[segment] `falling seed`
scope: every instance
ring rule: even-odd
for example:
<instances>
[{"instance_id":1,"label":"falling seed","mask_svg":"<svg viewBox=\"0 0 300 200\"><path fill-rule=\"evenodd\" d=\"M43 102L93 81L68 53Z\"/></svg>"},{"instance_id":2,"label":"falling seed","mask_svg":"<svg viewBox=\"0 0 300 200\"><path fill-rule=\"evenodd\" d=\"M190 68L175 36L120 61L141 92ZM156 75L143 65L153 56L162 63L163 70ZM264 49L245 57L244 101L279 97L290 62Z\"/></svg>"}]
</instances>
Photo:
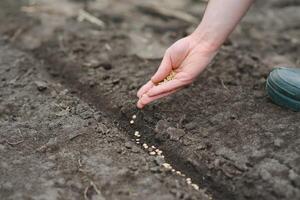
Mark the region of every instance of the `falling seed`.
<instances>
[{"instance_id":1,"label":"falling seed","mask_svg":"<svg viewBox=\"0 0 300 200\"><path fill-rule=\"evenodd\" d=\"M136 144L140 144L139 140L138 142L137 140Z\"/></svg>"},{"instance_id":2,"label":"falling seed","mask_svg":"<svg viewBox=\"0 0 300 200\"><path fill-rule=\"evenodd\" d=\"M132 119L136 119L136 115L134 115L133 114Z\"/></svg>"},{"instance_id":3,"label":"falling seed","mask_svg":"<svg viewBox=\"0 0 300 200\"><path fill-rule=\"evenodd\" d=\"M175 169L170 170L173 172L175 172Z\"/></svg>"},{"instance_id":4,"label":"falling seed","mask_svg":"<svg viewBox=\"0 0 300 200\"><path fill-rule=\"evenodd\" d=\"M152 151L148 154L152 155L156 155L157 154L153 151Z\"/></svg>"},{"instance_id":5,"label":"falling seed","mask_svg":"<svg viewBox=\"0 0 300 200\"><path fill-rule=\"evenodd\" d=\"M131 119L130 124L134 124L134 120L132 120Z\"/></svg>"},{"instance_id":6,"label":"falling seed","mask_svg":"<svg viewBox=\"0 0 300 200\"><path fill-rule=\"evenodd\" d=\"M199 186L195 184L191 184L191 185L195 190L199 190Z\"/></svg>"}]
</instances>

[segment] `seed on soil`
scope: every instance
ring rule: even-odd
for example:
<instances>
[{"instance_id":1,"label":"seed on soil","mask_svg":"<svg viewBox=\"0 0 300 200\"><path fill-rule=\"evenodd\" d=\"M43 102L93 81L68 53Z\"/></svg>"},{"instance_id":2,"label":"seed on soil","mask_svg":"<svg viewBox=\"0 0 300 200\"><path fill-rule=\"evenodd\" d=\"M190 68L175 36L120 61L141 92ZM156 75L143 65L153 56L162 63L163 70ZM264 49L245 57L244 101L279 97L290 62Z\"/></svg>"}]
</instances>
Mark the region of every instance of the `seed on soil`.
<instances>
[{"instance_id":1,"label":"seed on soil","mask_svg":"<svg viewBox=\"0 0 300 200\"><path fill-rule=\"evenodd\" d=\"M135 140L138 142L141 140L138 138Z\"/></svg>"},{"instance_id":2,"label":"seed on soil","mask_svg":"<svg viewBox=\"0 0 300 200\"><path fill-rule=\"evenodd\" d=\"M159 155L163 154L162 153L162 151L158 149L156 149L155 152Z\"/></svg>"},{"instance_id":3,"label":"seed on soil","mask_svg":"<svg viewBox=\"0 0 300 200\"><path fill-rule=\"evenodd\" d=\"M156 149L156 147L152 145L151 147L152 149Z\"/></svg>"},{"instance_id":4,"label":"seed on soil","mask_svg":"<svg viewBox=\"0 0 300 200\"><path fill-rule=\"evenodd\" d=\"M134 115L133 114L132 119L136 119L136 115Z\"/></svg>"},{"instance_id":5,"label":"seed on soil","mask_svg":"<svg viewBox=\"0 0 300 200\"><path fill-rule=\"evenodd\" d=\"M175 169L170 170L173 172L175 172Z\"/></svg>"},{"instance_id":6,"label":"seed on soil","mask_svg":"<svg viewBox=\"0 0 300 200\"><path fill-rule=\"evenodd\" d=\"M180 171L176 171L176 174L181 175L182 173Z\"/></svg>"},{"instance_id":7,"label":"seed on soil","mask_svg":"<svg viewBox=\"0 0 300 200\"><path fill-rule=\"evenodd\" d=\"M140 137L139 131L135 131L134 135L137 137Z\"/></svg>"},{"instance_id":8,"label":"seed on soil","mask_svg":"<svg viewBox=\"0 0 300 200\"><path fill-rule=\"evenodd\" d=\"M167 169L172 169L172 166L168 163L163 163L162 166Z\"/></svg>"},{"instance_id":9,"label":"seed on soil","mask_svg":"<svg viewBox=\"0 0 300 200\"><path fill-rule=\"evenodd\" d=\"M132 120L131 119L130 124L134 124L134 120Z\"/></svg>"},{"instance_id":10,"label":"seed on soil","mask_svg":"<svg viewBox=\"0 0 300 200\"><path fill-rule=\"evenodd\" d=\"M137 140L136 144L140 144L139 140L138 142Z\"/></svg>"},{"instance_id":11,"label":"seed on soil","mask_svg":"<svg viewBox=\"0 0 300 200\"><path fill-rule=\"evenodd\" d=\"M189 184L193 183L192 182L191 178L186 178L186 182Z\"/></svg>"},{"instance_id":12,"label":"seed on soil","mask_svg":"<svg viewBox=\"0 0 300 200\"><path fill-rule=\"evenodd\" d=\"M152 151L148 154L152 155L156 155L156 152Z\"/></svg>"},{"instance_id":13,"label":"seed on soil","mask_svg":"<svg viewBox=\"0 0 300 200\"><path fill-rule=\"evenodd\" d=\"M196 184L191 184L191 185L195 190L199 190L199 186Z\"/></svg>"},{"instance_id":14,"label":"seed on soil","mask_svg":"<svg viewBox=\"0 0 300 200\"><path fill-rule=\"evenodd\" d=\"M143 145L144 149L148 149L148 146L145 142Z\"/></svg>"}]
</instances>

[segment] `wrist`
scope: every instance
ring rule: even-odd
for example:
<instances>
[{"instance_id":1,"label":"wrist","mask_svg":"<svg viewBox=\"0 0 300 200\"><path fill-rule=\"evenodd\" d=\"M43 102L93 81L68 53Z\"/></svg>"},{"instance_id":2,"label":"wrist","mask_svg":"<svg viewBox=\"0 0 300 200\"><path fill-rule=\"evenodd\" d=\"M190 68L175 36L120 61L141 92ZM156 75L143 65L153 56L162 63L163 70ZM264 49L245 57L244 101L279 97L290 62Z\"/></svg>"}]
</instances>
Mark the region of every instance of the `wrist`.
<instances>
[{"instance_id":1,"label":"wrist","mask_svg":"<svg viewBox=\"0 0 300 200\"><path fill-rule=\"evenodd\" d=\"M212 54L217 52L220 48L222 44L222 42L219 42L211 38L213 38L207 32L203 32L199 31L196 29L191 35L190 33L190 37L194 47L196 46L199 48L201 48L202 52L206 52Z\"/></svg>"}]
</instances>

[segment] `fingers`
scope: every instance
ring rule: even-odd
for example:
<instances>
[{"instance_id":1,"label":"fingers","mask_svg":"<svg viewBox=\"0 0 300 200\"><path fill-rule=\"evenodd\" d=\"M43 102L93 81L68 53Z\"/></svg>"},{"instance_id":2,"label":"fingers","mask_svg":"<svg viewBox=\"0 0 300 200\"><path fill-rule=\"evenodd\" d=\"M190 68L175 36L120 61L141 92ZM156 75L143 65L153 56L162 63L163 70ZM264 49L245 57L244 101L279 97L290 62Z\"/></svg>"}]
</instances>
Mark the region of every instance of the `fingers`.
<instances>
[{"instance_id":1,"label":"fingers","mask_svg":"<svg viewBox=\"0 0 300 200\"><path fill-rule=\"evenodd\" d=\"M168 51L167 51L164 56L162 61L157 71L151 79L152 82L154 83L158 83L164 80L164 78L165 78L169 75L172 70L172 65L170 57Z\"/></svg>"},{"instance_id":2,"label":"fingers","mask_svg":"<svg viewBox=\"0 0 300 200\"><path fill-rule=\"evenodd\" d=\"M148 81L145 85L141 87L137 93L137 97L140 98L142 98L140 97L144 94L155 85L154 84L152 81Z\"/></svg>"},{"instance_id":3,"label":"fingers","mask_svg":"<svg viewBox=\"0 0 300 200\"><path fill-rule=\"evenodd\" d=\"M152 97L169 92L170 92L179 88L180 87L184 86L183 82L177 79L173 79L173 80L167 82L160 85L154 86L152 88L148 90L147 95L150 97Z\"/></svg>"},{"instance_id":4,"label":"fingers","mask_svg":"<svg viewBox=\"0 0 300 200\"><path fill-rule=\"evenodd\" d=\"M167 92L163 94L158 95L150 97L146 94L145 94L141 97L137 103L137 107L141 109L142 108L146 105L156 100L169 95L173 93L174 93L180 89L179 87L178 89L171 91Z\"/></svg>"}]
</instances>

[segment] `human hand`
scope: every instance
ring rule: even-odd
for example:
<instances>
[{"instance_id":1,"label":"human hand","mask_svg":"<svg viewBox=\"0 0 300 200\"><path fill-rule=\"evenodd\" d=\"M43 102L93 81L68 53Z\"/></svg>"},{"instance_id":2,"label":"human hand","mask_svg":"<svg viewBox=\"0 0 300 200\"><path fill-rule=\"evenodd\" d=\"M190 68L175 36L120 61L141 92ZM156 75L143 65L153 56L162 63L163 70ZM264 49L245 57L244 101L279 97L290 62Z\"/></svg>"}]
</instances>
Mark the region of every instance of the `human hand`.
<instances>
[{"instance_id":1,"label":"human hand","mask_svg":"<svg viewBox=\"0 0 300 200\"><path fill-rule=\"evenodd\" d=\"M185 86L193 82L197 76L201 73L210 62L216 53L216 48L203 42L199 42L196 36L191 35L179 40L166 50L165 54L161 63L157 71L151 79L145 85L141 87L137 94L139 99L137 103L137 108L142 108L146 105L153 101L169 95L181 89ZM162 84L158 84L166 78L173 70L176 73L173 79Z\"/></svg>"}]
</instances>

